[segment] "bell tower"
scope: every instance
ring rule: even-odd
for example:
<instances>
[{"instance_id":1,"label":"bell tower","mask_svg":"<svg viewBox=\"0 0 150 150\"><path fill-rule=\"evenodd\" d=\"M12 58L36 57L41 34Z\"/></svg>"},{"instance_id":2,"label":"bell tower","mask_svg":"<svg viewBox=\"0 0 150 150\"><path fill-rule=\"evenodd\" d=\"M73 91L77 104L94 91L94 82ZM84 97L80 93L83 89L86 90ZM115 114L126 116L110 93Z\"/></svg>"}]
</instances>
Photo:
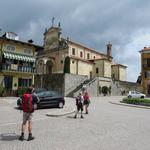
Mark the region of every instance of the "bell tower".
<instances>
[{"instance_id":1,"label":"bell tower","mask_svg":"<svg viewBox=\"0 0 150 150\"><path fill-rule=\"evenodd\" d=\"M55 49L59 47L59 43L61 36L61 31L60 22L58 26L59 27L54 27L54 21L52 21L52 26L47 30L46 28L44 35L44 51Z\"/></svg>"},{"instance_id":2,"label":"bell tower","mask_svg":"<svg viewBox=\"0 0 150 150\"><path fill-rule=\"evenodd\" d=\"M106 45L107 47L107 56L112 57L112 44L110 42Z\"/></svg>"}]
</instances>

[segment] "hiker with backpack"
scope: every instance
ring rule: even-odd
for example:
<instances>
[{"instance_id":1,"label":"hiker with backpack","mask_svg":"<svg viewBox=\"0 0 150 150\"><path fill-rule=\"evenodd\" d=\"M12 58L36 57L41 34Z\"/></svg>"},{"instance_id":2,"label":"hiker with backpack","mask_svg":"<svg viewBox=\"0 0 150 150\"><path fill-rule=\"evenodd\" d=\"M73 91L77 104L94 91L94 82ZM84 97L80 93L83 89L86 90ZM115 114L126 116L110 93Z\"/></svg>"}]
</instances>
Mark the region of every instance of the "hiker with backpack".
<instances>
[{"instance_id":1,"label":"hiker with backpack","mask_svg":"<svg viewBox=\"0 0 150 150\"><path fill-rule=\"evenodd\" d=\"M33 93L32 88L29 88L23 95L21 99L22 99L21 106L22 111L23 109L23 121L21 127L21 137L20 135L19 140L23 141L24 139L24 130L25 132L27 121L28 123L28 134L29 132L28 138L27 140L29 141L34 139L34 137L32 135L32 115L34 111L34 104L38 103L39 99L37 95Z\"/></svg>"},{"instance_id":2,"label":"hiker with backpack","mask_svg":"<svg viewBox=\"0 0 150 150\"><path fill-rule=\"evenodd\" d=\"M90 113L88 112L88 108L90 103L90 100L88 92L86 91L83 96L84 100L85 111L85 115L86 114Z\"/></svg>"},{"instance_id":3,"label":"hiker with backpack","mask_svg":"<svg viewBox=\"0 0 150 150\"><path fill-rule=\"evenodd\" d=\"M80 92L78 96L77 96L75 100L76 100L76 106L77 108L74 118L77 118L77 115L81 109L81 118L84 118L82 113L83 111L83 96L81 92Z\"/></svg>"}]
</instances>

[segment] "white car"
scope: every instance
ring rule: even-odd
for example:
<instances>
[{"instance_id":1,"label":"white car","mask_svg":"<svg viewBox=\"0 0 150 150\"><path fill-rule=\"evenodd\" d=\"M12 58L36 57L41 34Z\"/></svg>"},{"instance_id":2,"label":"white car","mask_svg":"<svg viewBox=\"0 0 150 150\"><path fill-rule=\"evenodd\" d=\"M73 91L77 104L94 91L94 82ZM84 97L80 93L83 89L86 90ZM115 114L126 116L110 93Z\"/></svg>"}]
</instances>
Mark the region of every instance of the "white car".
<instances>
[{"instance_id":1,"label":"white car","mask_svg":"<svg viewBox=\"0 0 150 150\"><path fill-rule=\"evenodd\" d=\"M128 98L145 98L145 94L141 93L137 91L129 91Z\"/></svg>"}]
</instances>

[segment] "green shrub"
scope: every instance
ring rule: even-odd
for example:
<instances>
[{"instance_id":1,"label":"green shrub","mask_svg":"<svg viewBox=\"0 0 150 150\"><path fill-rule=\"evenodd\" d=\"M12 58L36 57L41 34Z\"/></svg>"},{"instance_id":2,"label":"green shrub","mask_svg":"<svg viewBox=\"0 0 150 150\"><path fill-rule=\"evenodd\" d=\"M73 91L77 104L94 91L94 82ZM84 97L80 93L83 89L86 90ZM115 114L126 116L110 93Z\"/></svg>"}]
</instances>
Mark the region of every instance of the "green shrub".
<instances>
[{"instance_id":1,"label":"green shrub","mask_svg":"<svg viewBox=\"0 0 150 150\"><path fill-rule=\"evenodd\" d=\"M18 97L21 97L27 90L27 88L18 88L17 94L18 92Z\"/></svg>"},{"instance_id":2,"label":"green shrub","mask_svg":"<svg viewBox=\"0 0 150 150\"><path fill-rule=\"evenodd\" d=\"M124 98L122 102L126 102L125 103L139 105L150 106L150 99L134 98Z\"/></svg>"},{"instance_id":3,"label":"green shrub","mask_svg":"<svg viewBox=\"0 0 150 150\"><path fill-rule=\"evenodd\" d=\"M104 95L105 97L108 93L108 87L107 86L103 86L102 88L102 92Z\"/></svg>"},{"instance_id":4,"label":"green shrub","mask_svg":"<svg viewBox=\"0 0 150 150\"><path fill-rule=\"evenodd\" d=\"M68 55L65 59L64 66L64 73L70 73L70 59Z\"/></svg>"}]
</instances>

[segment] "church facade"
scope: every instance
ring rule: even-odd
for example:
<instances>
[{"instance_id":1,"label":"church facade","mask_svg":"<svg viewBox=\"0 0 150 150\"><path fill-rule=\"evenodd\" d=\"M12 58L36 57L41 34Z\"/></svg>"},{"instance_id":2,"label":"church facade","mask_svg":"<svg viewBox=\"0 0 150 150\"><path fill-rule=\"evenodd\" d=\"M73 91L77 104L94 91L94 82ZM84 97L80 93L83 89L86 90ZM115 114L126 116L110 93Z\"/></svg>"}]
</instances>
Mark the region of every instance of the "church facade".
<instances>
[{"instance_id":1,"label":"church facade","mask_svg":"<svg viewBox=\"0 0 150 150\"><path fill-rule=\"evenodd\" d=\"M106 54L101 53L97 51L79 43L73 41L69 39L62 38L62 35L60 26L56 27L51 26L49 29L45 31L44 36L44 49L38 52L37 57L36 70L37 74L41 75L46 74L63 73L67 73L79 75L85 75L89 78L93 78L97 77L110 79L112 78L115 80L122 81L126 81L126 69L127 67L121 64L116 64L113 62L112 51L112 44L110 43L109 42L106 46Z\"/></svg>"}]
</instances>

